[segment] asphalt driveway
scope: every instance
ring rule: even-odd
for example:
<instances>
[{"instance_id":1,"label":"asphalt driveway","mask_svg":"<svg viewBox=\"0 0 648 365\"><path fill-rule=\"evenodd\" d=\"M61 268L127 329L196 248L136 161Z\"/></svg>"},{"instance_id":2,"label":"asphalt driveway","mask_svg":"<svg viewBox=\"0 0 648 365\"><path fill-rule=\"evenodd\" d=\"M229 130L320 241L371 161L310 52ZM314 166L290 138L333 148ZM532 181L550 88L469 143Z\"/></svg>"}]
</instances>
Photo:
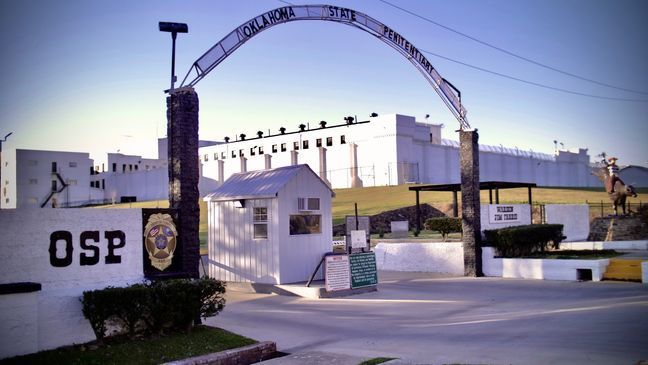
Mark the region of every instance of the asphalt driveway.
<instances>
[{"instance_id":1,"label":"asphalt driveway","mask_svg":"<svg viewBox=\"0 0 648 365\"><path fill-rule=\"evenodd\" d=\"M409 363L570 364L633 364L648 358L648 286L638 283L616 282L572 282L486 278L451 278L434 274L381 272L379 291L342 298L324 299L308 299L287 296L248 294L230 292L224 312L206 323L259 340L276 341L280 351L291 353L318 351L368 357L398 357Z\"/></svg>"}]
</instances>

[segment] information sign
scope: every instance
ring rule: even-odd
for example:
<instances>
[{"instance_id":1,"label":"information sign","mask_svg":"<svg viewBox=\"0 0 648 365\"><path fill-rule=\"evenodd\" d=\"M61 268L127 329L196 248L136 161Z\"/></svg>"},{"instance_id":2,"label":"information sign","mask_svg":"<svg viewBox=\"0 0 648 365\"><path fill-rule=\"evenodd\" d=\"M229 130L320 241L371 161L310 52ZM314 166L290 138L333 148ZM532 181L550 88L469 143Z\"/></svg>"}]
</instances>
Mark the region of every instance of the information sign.
<instances>
[{"instance_id":1,"label":"information sign","mask_svg":"<svg viewBox=\"0 0 648 365\"><path fill-rule=\"evenodd\" d=\"M349 255L332 255L326 256L325 267L325 287L326 291L334 291L350 289L351 285L350 280L350 274Z\"/></svg>"},{"instance_id":2,"label":"information sign","mask_svg":"<svg viewBox=\"0 0 648 365\"><path fill-rule=\"evenodd\" d=\"M349 256L351 276L351 288L357 288L375 285L378 284L376 261L375 255L372 251L368 253L363 253L353 254Z\"/></svg>"}]
</instances>

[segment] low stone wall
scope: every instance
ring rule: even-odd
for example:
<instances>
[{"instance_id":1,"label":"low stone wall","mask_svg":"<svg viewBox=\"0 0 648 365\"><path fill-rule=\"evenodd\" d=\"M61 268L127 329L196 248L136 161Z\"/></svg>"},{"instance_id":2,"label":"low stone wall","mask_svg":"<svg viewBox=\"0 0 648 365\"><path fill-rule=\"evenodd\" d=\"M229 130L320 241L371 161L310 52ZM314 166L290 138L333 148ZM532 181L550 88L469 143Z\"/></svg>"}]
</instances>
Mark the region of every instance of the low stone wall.
<instances>
[{"instance_id":1,"label":"low stone wall","mask_svg":"<svg viewBox=\"0 0 648 365\"><path fill-rule=\"evenodd\" d=\"M461 242L391 243L380 242L374 249L376 256L377 266L379 270L418 272L448 273L462 276L464 272L463 249Z\"/></svg>"},{"instance_id":2,"label":"low stone wall","mask_svg":"<svg viewBox=\"0 0 648 365\"><path fill-rule=\"evenodd\" d=\"M276 343L268 341L243 347L195 357L166 363L162 365L230 365L234 364L239 365L245 365L257 363L264 360L270 359L276 354Z\"/></svg>"},{"instance_id":3,"label":"low stone wall","mask_svg":"<svg viewBox=\"0 0 648 365\"><path fill-rule=\"evenodd\" d=\"M616 241L635 240L648 239L648 225L639 217L598 217L593 220L590 226L590 233L587 239L590 241Z\"/></svg>"},{"instance_id":4,"label":"low stone wall","mask_svg":"<svg viewBox=\"0 0 648 365\"><path fill-rule=\"evenodd\" d=\"M416 229L416 205L387 211L371 216L370 217L371 233L377 233L381 231L386 233L391 231L391 221L408 221L410 229ZM452 205L448 204L437 207L433 207L428 204L420 204L421 214L421 227L423 230L423 226L426 219L436 217L442 217L447 215L452 216ZM345 234L345 224L340 224L333 227L333 236L340 236Z\"/></svg>"},{"instance_id":5,"label":"low stone wall","mask_svg":"<svg viewBox=\"0 0 648 365\"><path fill-rule=\"evenodd\" d=\"M499 258L494 257L495 248L489 247L482 247L483 272L486 276L510 278L536 279L547 280L561 280L574 281L579 279L578 274L578 270L591 270L591 276L593 281L600 281L609 263L609 259L591 260L542 259Z\"/></svg>"}]
</instances>

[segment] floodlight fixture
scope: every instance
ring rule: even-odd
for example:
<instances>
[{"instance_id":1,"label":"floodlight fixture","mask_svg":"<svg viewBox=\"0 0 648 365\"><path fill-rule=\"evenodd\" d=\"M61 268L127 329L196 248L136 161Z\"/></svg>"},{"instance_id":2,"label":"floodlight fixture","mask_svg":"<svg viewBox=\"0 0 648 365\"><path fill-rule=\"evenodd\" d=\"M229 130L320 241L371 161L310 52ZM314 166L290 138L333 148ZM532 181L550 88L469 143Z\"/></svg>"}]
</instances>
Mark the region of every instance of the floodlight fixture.
<instances>
[{"instance_id":1,"label":"floodlight fixture","mask_svg":"<svg viewBox=\"0 0 648 365\"><path fill-rule=\"evenodd\" d=\"M163 32L170 32L172 36L172 52L171 75L171 86L169 90L165 90L165 92L169 92L174 90L174 85L176 80L175 71L175 45L176 41L177 33L188 33L188 28L187 24L183 23L163 22L159 22L159 30Z\"/></svg>"}]
</instances>

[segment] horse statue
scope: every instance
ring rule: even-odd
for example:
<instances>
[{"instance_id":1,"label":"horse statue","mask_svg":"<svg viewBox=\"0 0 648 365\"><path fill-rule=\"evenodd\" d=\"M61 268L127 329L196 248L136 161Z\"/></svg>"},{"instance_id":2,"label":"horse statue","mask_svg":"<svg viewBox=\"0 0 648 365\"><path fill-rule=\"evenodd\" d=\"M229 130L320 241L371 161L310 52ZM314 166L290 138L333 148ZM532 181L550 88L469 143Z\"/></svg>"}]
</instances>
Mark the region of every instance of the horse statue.
<instances>
[{"instance_id":1,"label":"horse statue","mask_svg":"<svg viewBox=\"0 0 648 365\"><path fill-rule=\"evenodd\" d=\"M638 197L635 188L631 185L627 185L619 179L615 181L613 193L608 190L610 178L612 178L609 173L607 166L603 166L596 169L591 173L603 182L604 186L606 186L606 191L612 203L615 216L618 216L618 207L621 206L624 217L626 214L626 201L627 197Z\"/></svg>"}]
</instances>

